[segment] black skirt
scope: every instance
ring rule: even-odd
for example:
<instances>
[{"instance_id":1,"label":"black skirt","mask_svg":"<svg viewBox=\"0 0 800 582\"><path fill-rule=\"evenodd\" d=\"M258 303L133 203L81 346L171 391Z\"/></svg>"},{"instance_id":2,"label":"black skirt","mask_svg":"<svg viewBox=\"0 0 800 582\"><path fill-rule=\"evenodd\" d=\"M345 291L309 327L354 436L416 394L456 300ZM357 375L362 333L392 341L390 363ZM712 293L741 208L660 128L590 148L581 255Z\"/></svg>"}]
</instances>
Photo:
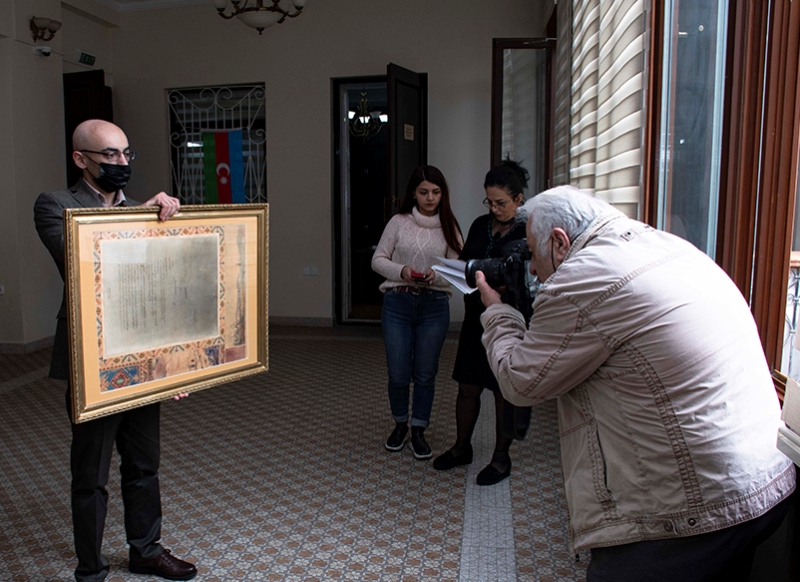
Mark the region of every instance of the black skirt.
<instances>
[{"instance_id":1,"label":"black skirt","mask_svg":"<svg viewBox=\"0 0 800 582\"><path fill-rule=\"evenodd\" d=\"M482 335L484 331L479 318L484 309L478 292L465 296L465 318L460 332L458 348L452 377L456 382L480 386L496 392L500 389L497 381L489 365L485 349L481 341ZM473 314L476 308L470 309L469 301L476 299L480 305L477 314ZM468 315L471 310L472 314Z\"/></svg>"}]
</instances>

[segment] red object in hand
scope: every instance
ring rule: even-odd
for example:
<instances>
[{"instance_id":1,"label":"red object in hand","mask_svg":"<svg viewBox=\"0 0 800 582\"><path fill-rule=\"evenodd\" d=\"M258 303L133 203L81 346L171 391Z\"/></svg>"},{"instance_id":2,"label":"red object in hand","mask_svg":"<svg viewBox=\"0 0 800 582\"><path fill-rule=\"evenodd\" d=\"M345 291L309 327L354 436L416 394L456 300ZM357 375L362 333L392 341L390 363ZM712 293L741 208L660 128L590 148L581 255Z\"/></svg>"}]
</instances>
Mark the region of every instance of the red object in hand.
<instances>
[{"instance_id":1,"label":"red object in hand","mask_svg":"<svg viewBox=\"0 0 800 582\"><path fill-rule=\"evenodd\" d=\"M425 274L416 271L412 269L410 269L410 275L412 279L417 279L424 280L425 278Z\"/></svg>"}]
</instances>

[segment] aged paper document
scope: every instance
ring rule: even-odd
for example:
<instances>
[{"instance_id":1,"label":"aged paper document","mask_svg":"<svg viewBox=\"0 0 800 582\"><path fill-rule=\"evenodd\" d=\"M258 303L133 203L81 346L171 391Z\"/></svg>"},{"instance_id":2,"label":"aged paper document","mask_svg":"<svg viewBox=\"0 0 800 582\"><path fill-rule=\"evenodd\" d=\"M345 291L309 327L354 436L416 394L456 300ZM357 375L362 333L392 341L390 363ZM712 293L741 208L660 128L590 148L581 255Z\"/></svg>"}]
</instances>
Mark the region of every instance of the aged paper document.
<instances>
[{"instance_id":1,"label":"aged paper document","mask_svg":"<svg viewBox=\"0 0 800 582\"><path fill-rule=\"evenodd\" d=\"M219 335L219 234L179 237L157 237L103 240L100 245L103 264L101 285L104 326L104 357L154 349L159 347L189 342Z\"/></svg>"}]
</instances>

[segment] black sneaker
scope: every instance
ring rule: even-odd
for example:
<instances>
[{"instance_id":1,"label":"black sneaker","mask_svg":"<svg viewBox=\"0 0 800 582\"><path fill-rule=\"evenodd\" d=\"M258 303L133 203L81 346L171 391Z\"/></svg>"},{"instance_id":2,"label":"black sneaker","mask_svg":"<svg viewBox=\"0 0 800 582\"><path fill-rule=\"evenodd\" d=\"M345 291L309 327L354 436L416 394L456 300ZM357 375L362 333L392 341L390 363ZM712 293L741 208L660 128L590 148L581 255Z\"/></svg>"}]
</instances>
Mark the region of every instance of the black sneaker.
<instances>
[{"instance_id":1,"label":"black sneaker","mask_svg":"<svg viewBox=\"0 0 800 582\"><path fill-rule=\"evenodd\" d=\"M393 431L385 443L385 448L390 451L395 452L403 449L408 435L408 427L406 423L397 423Z\"/></svg>"},{"instance_id":2,"label":"black sneaker","mask_svg":"<svg viewBox=\"0 0 800 582\"><path fill-rule=\"evenodd\" d=\"M411 447L415 458L422 460L430 458L432 455L432 451L425 439L424 436L425 427L412 426L411 431Z\"/></svg>"}]
</instances>

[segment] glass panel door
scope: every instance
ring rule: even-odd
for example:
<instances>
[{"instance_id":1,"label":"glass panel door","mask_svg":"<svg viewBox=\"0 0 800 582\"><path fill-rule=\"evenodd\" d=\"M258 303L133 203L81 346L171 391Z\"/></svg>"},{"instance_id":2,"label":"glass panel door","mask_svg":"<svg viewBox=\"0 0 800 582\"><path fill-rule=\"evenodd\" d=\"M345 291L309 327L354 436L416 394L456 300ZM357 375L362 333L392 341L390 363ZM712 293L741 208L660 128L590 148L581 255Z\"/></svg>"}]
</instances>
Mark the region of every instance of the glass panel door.
<instances>
[{"instance_id":1,"label":"glass panel door","mask_svg":"<svg viewBox=\"0 0 800 582\"><path fill-rule=\"evenodd\" d=\"M656 226L690 241L713 258L715 254L719 184L728 4L727 0L665 0L663 83L659 161L658 213Z\"/></svg>"},{"instance_id":2,"label":"glass panel door","mask_svg":"<svg viewBox=\"0 0 800 582\"><path fill-rule=\"evenodd\" d=\"M495 166L507 157L518 162L530 172L529 192L535 194L550 187L552 174L551 117L551 70L555 44L555 39L493 39L492 149L490 165Z\"/></svg>"},{"instance_id":3,"label":"glass panel door","mask_svg":"<svg viewBox=\"0 0 800 582\"><path fill-rule=\"evenodd\" d=\"M786 309L784 331L784 338L780 372L796 381L800 382L800 337L798 337L798 326L800 322L800 201L798 197L797 179L796 178L795 199L795 208L792 249L790 260L790 268L786 293Z\"/></svg>"},{"instance_id":4,"label":"glass panel door","mask_svg":"<svg viewBox=\"0 0 800 582\"><path fill-rule=\"evenodd\" d=\"M548 124L547 112L548 68L548 54L546 49L505 49L503 53L503 95L501 149L502 155L521 162L530 172L532 191L540 191L546 188L548 184L547 150Z\"/></svg>"}]
</instances>

